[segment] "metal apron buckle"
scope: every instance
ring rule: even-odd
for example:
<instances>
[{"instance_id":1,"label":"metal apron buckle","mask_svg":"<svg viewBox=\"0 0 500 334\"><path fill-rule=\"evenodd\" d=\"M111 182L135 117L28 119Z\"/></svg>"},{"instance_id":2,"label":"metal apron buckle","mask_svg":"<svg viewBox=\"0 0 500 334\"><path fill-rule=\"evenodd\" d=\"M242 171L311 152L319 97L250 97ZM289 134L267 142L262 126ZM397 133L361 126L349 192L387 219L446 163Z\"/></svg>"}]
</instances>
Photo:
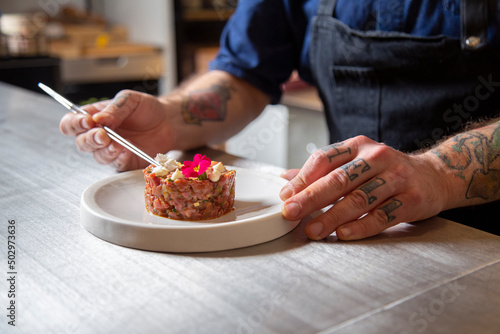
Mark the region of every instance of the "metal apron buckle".
<instances>
[{"instance_id":1,"label":"metal apron buckle","mask_svg":"<svg viewBox=\"0 0 500 334\"><path fill-rule=\"evenodd\" d=\"M488 40L488 0L461 0L461 46L463 50L476 51L485 47Z\"/></svg>"}]
</instances>

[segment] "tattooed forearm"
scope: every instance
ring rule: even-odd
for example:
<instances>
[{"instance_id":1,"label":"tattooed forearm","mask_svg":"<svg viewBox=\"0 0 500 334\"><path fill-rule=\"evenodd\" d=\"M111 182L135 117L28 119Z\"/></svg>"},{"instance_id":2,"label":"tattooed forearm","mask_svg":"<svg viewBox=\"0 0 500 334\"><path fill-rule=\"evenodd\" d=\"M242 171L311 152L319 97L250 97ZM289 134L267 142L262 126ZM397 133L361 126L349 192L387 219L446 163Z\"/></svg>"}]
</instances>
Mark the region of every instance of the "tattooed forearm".
<instances>
[{"instance_id":1,"label":"tattooed forearm","mask_svg":"<svg viewBox=\"0 0 500 334\"><path fill-rule=\"evenodd\" d=\"M432 150L433 153L440 157L447 167L458 172L456 175L465 180L465 177L462 173L462 171L466 170L470 165L472 161L472 155L470 150L468 146L469 140L474 137L465 134L463 135L459 135L451 139L447 146L446 150L441 147Z\"/></svg>"},{"instance_id":2,"label":"tattooed forearm","mask_svg":"<svg viewBox=\"0 0 500 334\"><path fill-rule=\"evenodd\" d=\"M500 159L497 158L500 156L500 121L480 130L476 130L460 134L448 140L430 151L439 157L449 169L455 171L457 176L467 182L466 199L480 198L484 200L498 199L500 196Z\"/></svg>"},{"instance_id":3,"label":"tattooed forearm","mask_svg":"<svg viewBox=\"0 0 500 334\"><path fill-rule=\"evenodd\" d=\"M227 104L231 97L231 91L234 91L234 88L230 82L222 79L219 83L211 85L209 88L193 91L183 98L181 110L184 120L187 124L194 124L201 125L203 121L222 121L226 119Z\"/></svg>"},{"instance_id":4,"label":"tattooed forearm","mask_svg":"<svg viewBox=\"0 0 500 334\"><path fill-rule=\"evenodd\" d=\"M344 143L335 143L330 145L329 145L320 149L327 153L327 156L329 160L331 163L334 158L343 154L350 154L352 150L348 147L346 147Z\"/></svg>"}]
</instances>

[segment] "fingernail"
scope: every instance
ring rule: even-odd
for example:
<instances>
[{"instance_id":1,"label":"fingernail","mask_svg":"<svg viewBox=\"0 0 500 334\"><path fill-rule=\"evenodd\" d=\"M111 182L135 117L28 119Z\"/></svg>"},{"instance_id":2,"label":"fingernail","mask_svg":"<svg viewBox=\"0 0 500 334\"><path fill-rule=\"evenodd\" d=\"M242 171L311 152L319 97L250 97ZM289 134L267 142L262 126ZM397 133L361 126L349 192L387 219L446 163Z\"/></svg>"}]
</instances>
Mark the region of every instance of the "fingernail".
<instances>
[{"instance_id":1,"label":"fingernail","mask_svg":"<svg viewBox=\"0 0 500 334\"><path fill-rule=\"evenodd\" d=\"M284 208L288 217L291 218L297 217L300 213L301 209L298 203L294 202L290 202L284 206Z\"/></svg>"},{"instance_id":2,"label":"fingernail","mask_svg":"<svg viewBox=\"0 0 500 334\"><path fill-rule=\"evenodd\" d=\"M341 227L338 232L337 234L341 233L340 234L342 239L348 239L350 237L351 233L351 229L347 227Z\"/></svg>"},{"instance_id":3,"label":"fingernail","mask_svg":"<svg viewBox=\"0 0 500 334\"><path fill-rule=\"evenodd\" d=\"M89 129L91 128L89 123L88 122L86 117L82 117L80 123L81 127L84 129Z\"/></svg>"},{"instance_id":4,"label":"fingernail","mask_svg":"<svg viewBox=\"0 0 500 334\"><path fill-rule=\"evenodd\" d=\"M117 153L117 149L115 148L114 144L109 144L107 148L109 153L113 155L116 153Z\"/></svg>"},{"instance_id":5,"label":"fingernail","mask_svg":"<svg viewBox=\"0 0 500 334\"><path fill-rule=\"evenodd\" d=\"M324 228L323 224L320 222L314 222L307 226L308 235L309 237L314 238L314 239L319 237L321 234Z\"/></svg>"},{"instance_id":6,"label":"fingernail","mask_svg":"<svg viewBox=\"0 0 500 334\"><path fill-rule=\"evenodd\" d=\"M289 198L293 195L293 191L290 185L289 186L288 184L284 186L280 192L280 194L279 194L281 199L285 200Z\"/></svg>"},{"instance_id":7,"label":"fingernail","mask_svg":"<svg viewBox=\"0 0 500 334\"><path fill-rule=\"evenodd\" d=\"M104 144L104 139L100 133L101 132L96 132L94 135L94 139L96 143L100 145Z\"/></svg>"}]
</instances>

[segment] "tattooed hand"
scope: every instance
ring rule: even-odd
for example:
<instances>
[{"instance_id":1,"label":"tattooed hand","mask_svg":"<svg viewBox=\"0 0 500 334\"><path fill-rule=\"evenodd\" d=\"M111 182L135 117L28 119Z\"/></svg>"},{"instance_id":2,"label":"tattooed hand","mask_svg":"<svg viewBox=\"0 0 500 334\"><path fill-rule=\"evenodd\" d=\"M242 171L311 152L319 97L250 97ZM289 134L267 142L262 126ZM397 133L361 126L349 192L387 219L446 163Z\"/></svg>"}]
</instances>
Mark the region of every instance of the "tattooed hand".
<instances>
[{"instance_id":1,"label":"tattooed hand","mask_svg":"<svg viewBox=\"0 0 500 334\"><path fill-rule=\"evenodd\" d=\"M166 107L161 101L151 95L129 90L125 90L118 93L113 100L103 101L81 107L93 116L69 113L61 119L60 128L62 133L71 136L76 136L75 141L80 151L93 153L96 161L103 164L113 164L118 171L144 167L147 163L109 138L104 130L97 125L105 125L115 130L128 140L153 157L159 152L166 152L172 143L165 111Z\"/></svg>"},{"instance_id":2,"label":"tattooed hand","mask_svg":"<svg viewBox=\"0 0 500 334\"><path fill-rule=\"evenodd\" d=\"M280 196L285 201L282 212L286 219L300 219L313 212L333 204L326 212L308 223L305 230L308 237L315 240L324 238L335 231L340 239L348 240L359 239L375 235L387 228L402 222L416 221L436 215L442 210L446 202L447 187L432 164L427 163L425 155L415 156L407 155L362 136L357 137L328 146L314 152L301 169L282 190ZM296 172L288 171L285 177L291 178Z\"/></svg>"},{"instance_id":3,"label":"tattooed hand","mask_svg":"<svg viewBox=\"0 0 500 334\"><path fill-rule=\"evenodd\" d=\"M189 80L172 92L158 97L130 90L125 90L118 93L114 99L82 107L93 116L78 115L69 113L61 119L60 128L64 135L76 136L76 144L81 151L93 153L96 161L105 164L112 164L120 171L145 167L147 163L111 140L99 125L104 125L114 130L153 158L158 153L165 153L171 150L187 150L206 145L220 143L232 136L242 129L258 115L270 101L270 97L247 82L222 71L213 70Z\"/></svg>"}]
</instances>

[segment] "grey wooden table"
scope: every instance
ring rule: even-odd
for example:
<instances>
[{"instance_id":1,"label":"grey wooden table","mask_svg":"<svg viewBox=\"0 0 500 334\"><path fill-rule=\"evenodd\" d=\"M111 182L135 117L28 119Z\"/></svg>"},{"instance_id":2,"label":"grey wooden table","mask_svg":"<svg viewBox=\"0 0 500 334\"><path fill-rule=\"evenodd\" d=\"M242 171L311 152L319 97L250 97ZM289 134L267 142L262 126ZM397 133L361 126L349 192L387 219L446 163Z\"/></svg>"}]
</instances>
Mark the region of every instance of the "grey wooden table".
<instances>
[{"instance_id":1,"label":"grey wooden table","mask_svg":"<svg viewBox=\"0 0 500 334\"><path fill-rule=\"evenodd\" d=\"M115 173L110 167L97 165L90 156L77 151L72 140L59 134L58 123L65 110L49 97L0 84L0 205L1 209L0 286L0 333L367 333L498 333L500 328L500 237L438 218L412 224L403 224L373 238L355 242L340 242L333 236L318 242L308 241L303 232L303 223L290 233L276 240L248 248L212 253L182 254L155 253L121 247L96 238L81 227L79 219L79 200L84 189L96 181ZM226 163L260 169L268 173L279 173L279 168L238 159L218 152L209 152ZM8 241L15 241L15 259L8 249ZM12 300L14 304L15 327L9 324L12 318ZM14 259L14 267L9 268L8 261Z\"/></svg>"}]
</instances>

